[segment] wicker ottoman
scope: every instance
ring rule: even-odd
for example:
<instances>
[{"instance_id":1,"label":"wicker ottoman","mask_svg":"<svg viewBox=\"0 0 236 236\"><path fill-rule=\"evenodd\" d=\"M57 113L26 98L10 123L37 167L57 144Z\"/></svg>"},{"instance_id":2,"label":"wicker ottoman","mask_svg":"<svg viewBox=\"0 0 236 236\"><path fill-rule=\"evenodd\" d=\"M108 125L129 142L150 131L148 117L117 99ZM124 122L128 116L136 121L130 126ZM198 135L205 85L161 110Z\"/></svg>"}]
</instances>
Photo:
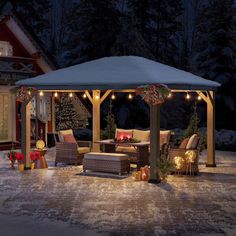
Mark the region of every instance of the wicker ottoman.
<instances>
[{"instance_id":1,"label":"wicker ottoman","mask_svg":"<svg viewBox=\"0 0 236 236\"><path fill-rule=\"evenodd\" d=\"M83 164L83 169L84 171L88 170L102 172L114 173L118 173L120 175L123 173L129 173L130 171L130 161L128 155L119 153L107 153L89 152L91 153L87 153L84 155Z\"/></svg>"}]
</instances>

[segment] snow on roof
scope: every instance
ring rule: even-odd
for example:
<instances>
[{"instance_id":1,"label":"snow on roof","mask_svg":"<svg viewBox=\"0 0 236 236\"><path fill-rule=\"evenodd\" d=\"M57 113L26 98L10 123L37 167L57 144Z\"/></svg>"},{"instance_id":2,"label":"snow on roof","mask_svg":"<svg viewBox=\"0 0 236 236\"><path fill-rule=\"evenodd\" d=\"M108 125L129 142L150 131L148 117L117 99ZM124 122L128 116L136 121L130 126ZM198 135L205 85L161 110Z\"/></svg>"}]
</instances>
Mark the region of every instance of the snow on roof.
<instances>
[{"instance_id":1,"label":"snow on roof","mask_svg":"<svg viewBox=\"0 0 236 236\"><path fill-rule=\"evenodd\" d=\"M121 56L117 57L107 57L87 62L80 64L57 70L32 78L18 81L16 85L33 86L39 89L52 90L82 90L86 89L90 90L97 89L103 90L112 89L134 89L140 85L155 84L165 84L172 89L197 90L214 90L221 85L216 82L207 80L192 74L157 62L145 58L134 56Z\"/></svg>"}]
</instances>

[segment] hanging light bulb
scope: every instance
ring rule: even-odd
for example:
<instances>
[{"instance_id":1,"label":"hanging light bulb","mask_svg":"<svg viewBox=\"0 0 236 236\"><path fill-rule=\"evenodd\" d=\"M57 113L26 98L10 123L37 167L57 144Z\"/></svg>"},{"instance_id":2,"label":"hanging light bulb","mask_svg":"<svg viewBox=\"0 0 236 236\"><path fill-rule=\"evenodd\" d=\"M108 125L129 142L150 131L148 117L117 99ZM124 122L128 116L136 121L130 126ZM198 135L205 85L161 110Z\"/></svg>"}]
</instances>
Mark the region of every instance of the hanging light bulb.
<instances>
[{"instance_id":1,"label":"hanging light bulb","mask_svg":"<svg viewBox=\"0 0 236 236\"><path fill-rule=\"evenodd\" d=\"M73 97L73 93L71 92L69 95L70 99L71 98Z\"/></svg>"},{"instance_id":2,"label":"hanging light bulb","mask_svg":"<svg viewBox=\"0 0 236 236\"><path fill-rule=\"evenodd\" d=\"M86 93L84 93L83 96L84 100L87 96Z\"/></svg>"},{"instance_id":3,"label":"hanging light bulb","mask_svg":"<svg viewBox=\"0 0 236 236\"><path fill-rule=\"evenodd\" d=\"M202 99L200 95L198 95L197 99L200 101Z\"/></svg>"},{"instance_id":4,"label":"hanging light bulb","mask_svg":"<svg viewBox=\"0 0 236 236\"><path fill-rule=\"evenodd\" d=\"M172 93L170 92L167 97L170 98L172 97Z\"/></svg>"},{"instance_id":5,"label":"hanging light bulb","mask_svg":"<svg viewBox=\"0 0 236 236\"><path fill-rule=\"evenodd\" d=\"M112 93L111 99L114 100L115 100L116 96L113 94Z\"/></svg>"},{"instance_id":6,"label":"hanging light bulb","mask_svg":"<svg viewBox=\"0 0 236 236\"><path fill-rule=\"evenodd\" d=\"M31 95L31 91L29 89L28 91L28 95Z\"/></svg>"},{"instance_id":7,"label":"hanging light bulb","mask_svg":"<svg viewBox=\"0 0 236 236\"><path fill-rule=\"evenodd\" d=\"M186 98L188 100L189 100L191 96L190 96L188 92L187 91Z\"/></svg>"},{"instance_id":8,"label":"hanging light bulb","mask_svg":"<svg viewBox=\"0 0 236 236\"><path fill-rule=\"evenodd\" d=\"M56 91L54 94L54 97L58 97L58 93Z\"/></svg>"},{"instance_id":9,"label":"hanging light bulb","mask_svg":"<svg viewBox=\"0 0 236 236\"><path fill-rule=\"evenodd\" d=\"M40 96L43 96L43 91L40 91L39 95L40 93Z\"/></svg>"},{"instance_id":10,"label":"hanging light bulb","mask_svg":"<svg viewBox=\"0 0 236 236\"><path fill-rule=\"evenodd\" d=\"M95 98L97 101L99 99L99 95L96 95Z\"/></svg>"},{"instance_id":11,"label":"hanging light bulb","mask_svg":"<svg viewBox=\"0 0 236 236\"><path fill-rule=\"evenodd\" d=\"M134 96L130 93L129 92L128 99L130 99L130 101L133 97Z\"/></svg>"}]
</instances>

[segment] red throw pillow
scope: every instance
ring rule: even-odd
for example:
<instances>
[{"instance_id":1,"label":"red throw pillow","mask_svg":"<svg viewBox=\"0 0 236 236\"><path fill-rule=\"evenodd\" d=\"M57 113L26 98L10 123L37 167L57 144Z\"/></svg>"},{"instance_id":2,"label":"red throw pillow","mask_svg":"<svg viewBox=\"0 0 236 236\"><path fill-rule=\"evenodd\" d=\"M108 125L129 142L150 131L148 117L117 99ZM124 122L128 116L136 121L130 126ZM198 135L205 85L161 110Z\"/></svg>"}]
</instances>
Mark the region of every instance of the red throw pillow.
<instances>
[{"instance_id":1,"label":"red throw pillow","mask_svg":"<svg viewBox=\"0 0 236 236\"><path fill-rule=\"evenodd\" d=\"M121 132L117 131L116 139L117 137L117 139L121 139L121 141L124 137L131 138L132 138L132 132Z\"/></svg>"},{"instance_id":2,"label":"red throw pillow","mask_svg":"<svg viewBox=\"0 0 236 236\"><path fill-rule=\"evenodd\" d=\"M63 135L64 142L72 143L76 143L76 141L73 135L71 134L65 134L67 135Z\"/></svg>"},{"instance_id":3,"label":"red throw pillow","mask_svg":"<svg viewBox=\"0 0 236 236\"><path fill-rule=\"evenodd\" d=\"M189 140L189 138L185 138L181 143L179 147L181 149L185 149Z\"/></svg>"}]
</instances>

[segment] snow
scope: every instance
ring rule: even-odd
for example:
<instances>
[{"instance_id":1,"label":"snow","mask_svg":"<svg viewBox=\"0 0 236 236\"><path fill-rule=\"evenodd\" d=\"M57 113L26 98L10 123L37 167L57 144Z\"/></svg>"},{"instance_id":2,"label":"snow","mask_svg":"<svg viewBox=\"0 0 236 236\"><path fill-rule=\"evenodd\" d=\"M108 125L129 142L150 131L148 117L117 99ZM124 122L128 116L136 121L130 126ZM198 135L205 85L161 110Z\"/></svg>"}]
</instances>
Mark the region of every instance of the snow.
<instances>
[{"instance_id":1,"label":"snow","mask_svg":"<svg viewBox=\"0 0 236 236\"><path fill-rule=\"evenodd\" d=\"M134 56L122 56L118 57L107 57L95 60L72 66L54 71L29 79L18 81L16 85L34 86L38 88L51 89L120 89L135 88L138 86L148 84L166 84L172 89L214 89L220 86L220 84L216 82L207 80L192 74L157 62L145 58Z\"/></svg>"}]
</instances>

